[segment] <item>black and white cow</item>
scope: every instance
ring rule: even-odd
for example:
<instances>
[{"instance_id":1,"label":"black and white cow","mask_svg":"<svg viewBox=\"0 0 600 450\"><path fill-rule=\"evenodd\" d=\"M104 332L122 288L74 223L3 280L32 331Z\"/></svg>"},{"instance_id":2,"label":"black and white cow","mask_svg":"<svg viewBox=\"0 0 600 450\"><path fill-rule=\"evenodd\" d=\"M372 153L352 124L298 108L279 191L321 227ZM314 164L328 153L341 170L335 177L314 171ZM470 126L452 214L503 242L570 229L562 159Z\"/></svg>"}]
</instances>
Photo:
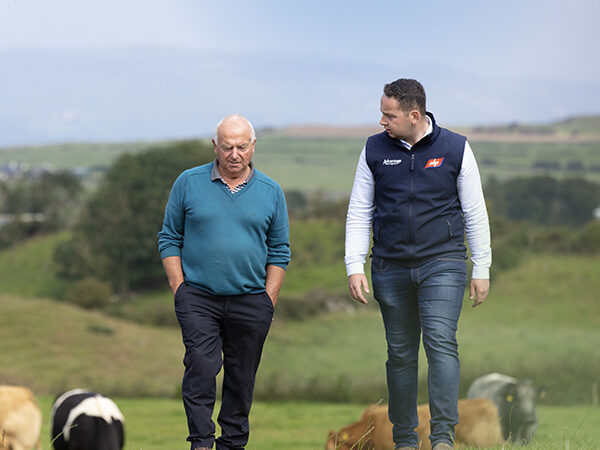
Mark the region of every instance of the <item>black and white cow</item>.
<instances>
[{"instance_id":1,"label":"black and white cow","mask_svg":"<svg viewBox=\"0 0 600 450\"><path fill-rule=\"evenodd\" d=\"M51 418L51 434L54 450L122 450L124 443L124 417L115 403L110 399L101 395L101 394L79 389L66 392L58 397L53 404Z\"/></svg>"},{"instance_id":2,"label":"black and white cow","mask_svg":"<svg viewBox=\"0 0 600 450\"><path fill-rule=\"evenodd\" d=\"M511 441L520 445L529 443L533 439L538 423L538 419L536 411L536 402L538 398L543 398L545 394L545 388L536 388L530 379L521 380L505 375L497 373L492 373L476 379L471 385L467 394L467 398L486 398L493 401L498 408L504 437L506 441Z\"/></svg>"}]
</instances>

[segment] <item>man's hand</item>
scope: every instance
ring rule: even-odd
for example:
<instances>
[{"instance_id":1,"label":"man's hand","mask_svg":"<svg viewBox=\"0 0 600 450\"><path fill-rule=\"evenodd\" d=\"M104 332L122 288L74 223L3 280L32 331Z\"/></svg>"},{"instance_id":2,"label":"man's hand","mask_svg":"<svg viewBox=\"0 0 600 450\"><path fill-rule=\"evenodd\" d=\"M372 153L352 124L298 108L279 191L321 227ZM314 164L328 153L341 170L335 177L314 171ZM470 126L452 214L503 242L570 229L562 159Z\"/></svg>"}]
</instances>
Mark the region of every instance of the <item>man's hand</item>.
<instances>
[{"instance_id":1,"label":"man's hand","mask_svg":"<svg viewBox=\"0 0 600 450\"><path fill-rule=\"evenodd\" d=\"M184 281L184 277L181 262L181 258L177 256L173 256L171 257L165 257L162 261L164 269L168 279L169 285L174 295L179 287Z\"/></svg>"},{"instance_id":2,"label":"man's hand","mask_svg":"<svg viewBox=\"0 0 600 450\"><path fill-rule=\"evenodd\" d=\"M368 303L364 296L363 289L365 293L370 293L366 276L362 273L356 273L349 275L348 280L349 288L351 296L356 300L364 304Z\"/></svg>"},{"instance_id":3,"label":"man's hand","mask_svg":"<svg viewBox=\"0 0 600 450\"><path fill-rule=\"evenodd\" d=\"M279 295L282 284L286 273L285 269L278 266L272 265L267 265L266 270L267 271L266 275L265 290L272 302L275 308Z\"/></svg>"},{"instance_id":4,"label":"man's hand","mask_svg":"<svg viewBox=\"0 0 600 450\"><path fill-rule=\"evenodd\" d=\"M470 285L470 299L474 301L472 307L476 307L484 302L489 292L490 287L490 283L488 279L472 279Z\"/></svg>"}]
</instances>

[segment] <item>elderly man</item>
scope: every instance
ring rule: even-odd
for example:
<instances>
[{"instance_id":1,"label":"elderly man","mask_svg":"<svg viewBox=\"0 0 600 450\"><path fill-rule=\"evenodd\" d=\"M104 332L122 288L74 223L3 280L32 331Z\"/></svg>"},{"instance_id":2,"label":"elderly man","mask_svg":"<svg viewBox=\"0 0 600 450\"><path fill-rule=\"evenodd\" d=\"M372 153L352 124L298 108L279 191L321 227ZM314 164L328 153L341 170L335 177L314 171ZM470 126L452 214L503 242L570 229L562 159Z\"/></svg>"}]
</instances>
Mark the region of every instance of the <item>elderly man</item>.
<instances>
[{"instance_id":1,"label":"elderly man","mask_svg":"<svg viewBox=\"0 0 600 450\"><path fill-rule=\"evenodd\" d=\"M181 328L185 350L182 395L187 417L192 450L213 448L215 425L211 419L216 395L216 377L223 364L224 370L221 410L218 419L223 434L216 440L217 449L241 449L246 445L249 435L249 418L256 372L290 256L288 219L284 195L277 183L254 168L252 161L256 139L252 124L242 116L232 114L219 122L213 142L216 158L214 162L184 171L174 183L166 208L163 226L158 236L159 249L169 284L174 294L175 312Z\"/></svg>"},{"instance_id":2,"label":"elderly man","mask_svg":"<svg viewBox=\"0 0 600 450\"><path fill-rule=\"evenodd\" d=\"M389 397L389 413L396 449L418 449L417 410L418 352L421 332L429 366L429 402L431 414L431 444L435 450L452 449L458 413L459 364L456 333L466 282L465 231L474 267L469 291L475 307L485 301L489 288L489 270L491 259L489 224L478 170L472 150L464 137L438 126L432 114L427 112L425 91L417 80L400 79L386 85L381 100L381 124L386 131L369 138L360 156L348 211L346 229L346 262L350 293L357 300L366 304L364 293L369 291L363 268L369 245L371 227L373 231L372 263L371 267L374 296L380 306L388 343L387 378Z\"/></svg>"}]
</instances>

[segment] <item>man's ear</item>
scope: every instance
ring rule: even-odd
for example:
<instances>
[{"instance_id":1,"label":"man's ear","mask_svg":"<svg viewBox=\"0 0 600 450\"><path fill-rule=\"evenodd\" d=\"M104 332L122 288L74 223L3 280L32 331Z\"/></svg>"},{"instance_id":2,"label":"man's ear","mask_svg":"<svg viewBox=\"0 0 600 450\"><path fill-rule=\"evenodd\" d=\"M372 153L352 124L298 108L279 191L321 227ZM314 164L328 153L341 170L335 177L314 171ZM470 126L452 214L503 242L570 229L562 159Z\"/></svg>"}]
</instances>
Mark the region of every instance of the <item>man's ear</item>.
<instances>
[{"instance_id":1,"label":"man's ear","mask_svg":"<svg viewBox=\"0 0 600 450\"><path fill-rule=\"evenodd\" d=\"M413 125L417 124L419 121L421 117L421 115L419 111L417 110L412 110L409 114L410 120Z\"/></svg>"}]
</instances>

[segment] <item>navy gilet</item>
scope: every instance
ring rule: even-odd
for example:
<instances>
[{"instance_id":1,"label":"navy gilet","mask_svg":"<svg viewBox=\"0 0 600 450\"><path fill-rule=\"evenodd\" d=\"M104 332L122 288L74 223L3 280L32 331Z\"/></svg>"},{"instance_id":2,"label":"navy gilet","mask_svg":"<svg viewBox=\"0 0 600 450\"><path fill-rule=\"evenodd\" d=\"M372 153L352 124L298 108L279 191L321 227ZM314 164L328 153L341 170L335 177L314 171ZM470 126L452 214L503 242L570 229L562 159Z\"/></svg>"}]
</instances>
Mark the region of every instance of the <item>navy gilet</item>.
<instances>
[{"instance_id":1,"label":"navy gilet","mask_svg":"<svg viewBox=\"0 0 600 450\"><path fill-rule=\"evenodd\" d=\"M398 140L392 138L385 132L369 137L366 144L366 161L374 177L375 187L373 221L373 256L394 260L403 265L414 266L435 257L449 255L466 257L464 238L464 220L457 190L457 179L461 169L466 137L437 126L432 114L428 112L433 128L432 133L424 137L409 150Z\"/></svg>"}]
</instances>

